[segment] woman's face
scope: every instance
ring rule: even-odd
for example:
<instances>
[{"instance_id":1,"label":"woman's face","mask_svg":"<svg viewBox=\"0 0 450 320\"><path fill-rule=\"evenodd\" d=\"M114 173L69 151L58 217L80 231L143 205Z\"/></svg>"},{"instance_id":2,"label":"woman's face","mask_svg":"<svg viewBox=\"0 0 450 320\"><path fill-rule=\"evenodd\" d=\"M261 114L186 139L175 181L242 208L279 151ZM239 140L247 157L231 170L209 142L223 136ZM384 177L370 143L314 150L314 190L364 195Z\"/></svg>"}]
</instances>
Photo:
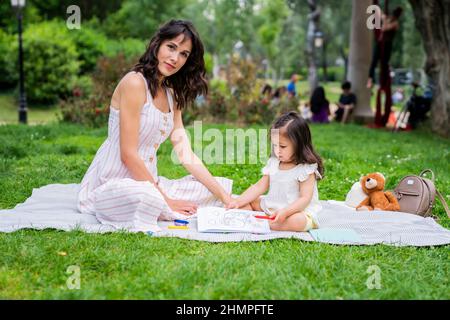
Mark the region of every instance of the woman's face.
<instances>
[{"instance_id":1,"label":"woman's face","mask_svg":"<svg viewBox=\"0 0 450 320\"><path fill-rule=\"evenodd\" d=\"M176 37L172 39L168 40L164 40L161 44L157 55L158 63L158 70L165 78L172 75L179 71L186 62L191 52L192 48L192 43L191 39L187 37L183 34L181 34Z\"/></svg>"}]
</instances>

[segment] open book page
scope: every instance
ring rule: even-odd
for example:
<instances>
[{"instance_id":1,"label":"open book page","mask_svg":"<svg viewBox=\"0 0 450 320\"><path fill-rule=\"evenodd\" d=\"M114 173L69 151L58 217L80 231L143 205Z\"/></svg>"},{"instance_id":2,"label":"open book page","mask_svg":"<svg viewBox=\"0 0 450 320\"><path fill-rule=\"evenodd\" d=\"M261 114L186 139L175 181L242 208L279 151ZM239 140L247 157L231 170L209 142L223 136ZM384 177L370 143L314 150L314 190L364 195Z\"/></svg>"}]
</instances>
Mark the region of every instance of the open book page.
<instances>
[{"instance_id":1,"label":"open book page","mask_svg":"<svg viewBox=\"0 0 450 320\"><path fill-rule=\"evenodd\" d=\"M197 214L198 232L244 232L264 234L270 232L268 220L255 218L255 215L263 215L265 213L239 209L234 209L226 210L225 208L217 207L202 207L197 210Z\"/></svg>"}]
</instances>

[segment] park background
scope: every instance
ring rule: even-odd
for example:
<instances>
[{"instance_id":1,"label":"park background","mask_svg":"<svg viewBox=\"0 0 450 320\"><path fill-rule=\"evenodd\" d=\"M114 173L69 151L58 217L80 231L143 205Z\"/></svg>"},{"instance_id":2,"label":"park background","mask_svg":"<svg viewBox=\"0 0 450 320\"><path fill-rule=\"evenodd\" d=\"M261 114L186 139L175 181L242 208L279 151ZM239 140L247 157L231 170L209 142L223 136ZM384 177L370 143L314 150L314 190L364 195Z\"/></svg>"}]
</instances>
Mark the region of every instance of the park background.
<instances>
[{"instance_id":1,"label":"park background","mask_svg":"<svg viewBox=\"0 0 450 320\"><path fill-rule=\"evenodd\" d=\"M308 77L312 60L317 70L317 81L324 86L331 103L338 101L341 82L350 77L350 50L365 50L370 62L371 49L354 42L350 32L357 27L352 11L367 18L366 7L373 1L215 0L195 0L55 1L27 1L23 13L23 38L25 86L28 109L28 126L16 124L19 90L17 17L8 0L0 4L0 208L11 208L31 195L32 189L51 183L79 183L107 132L108 106L114 87L144 51L151 36L161 23L173 18L192 20L205 44L210 94L183 114L188 130L194 120L205 120L204 129L215 128L222 130L239 127L266 128L278 113L298 108L310 100L311 86ZM409 299L420 298L449 299L448 246L433 248L397 248L380 245L368 247L336 246L283 239L258 243L213 244L177 239L152 239L143 235L123 234L91 235L80 232L35 231L25 230L9 234L0 234L0 298L9 298L272 299L326 298L331 299ZM434 79L442 99L436 99L428 120L412 133L370 129L357 122L346 124L311 125L314 142L325 163L326 177L319 184L320 198L342 200L362 174L379 170L387 176L387 189L392 189L403 176L431 167L437 176L436 185L448 201L450 146L448 138L449 32L439 24L449 20L448 1L412 1L390 0L391 10L400 4L404 10L394 44L391 67L394 72L393 88L404 88L407 99L411 93L411 81L418 81L424 86ZM217 165L208 166L214 175L225 176L234 180L233 193L239 193L258 180L261 165ZM301 75L297 87L299 101L282 100L275 107L261 101L261 89L266 82L275 87L286 85L292 72ZM170 146L166 143L160 149L159 174L175 179L187 173L181 165L174 169L170 161ZM314 34L321 38L321 45L314 46L313 55L307 51L310 3L318 4L320 21ZM81 290L68 290L65 285L68 265L80 265L83 275ZM367 268L376 264L382 271L382 290L369 290L366 284ZM69 5L78 5L81 10L81 29L68 29ZM446 228L450 226L441 204L436 203L433 213ZM371 111L375 109L374 96L366 93ZM354 83L358 90L364 90L365 83ZM393 106L397 112L403 108L404 102ZM371 38L374 31L363 30ZM367 62L361 69L368 70ZM435 37L426 37L428 31ZM362 67L353 65L353 71Z\"/></svg>"}]
</instances>

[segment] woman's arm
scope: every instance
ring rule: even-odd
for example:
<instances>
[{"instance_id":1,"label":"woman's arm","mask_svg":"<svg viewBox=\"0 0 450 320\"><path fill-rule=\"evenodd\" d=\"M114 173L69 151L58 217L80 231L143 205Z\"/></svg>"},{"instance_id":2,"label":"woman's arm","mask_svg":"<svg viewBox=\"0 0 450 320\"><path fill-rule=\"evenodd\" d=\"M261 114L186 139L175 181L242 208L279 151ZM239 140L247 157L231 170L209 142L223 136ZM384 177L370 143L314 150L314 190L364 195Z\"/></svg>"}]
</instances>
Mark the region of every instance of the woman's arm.
<instances>
[{"instance_id":1,"label":"woman's arm","mask_svg":"<svg viewBox=\"0 0 450 320\"><path fill-rule=\"evenodd\" d=\"M174 129L170 135L170 139L174 147L174 149L181 163L186 169L189 172L201 183L218 198L225 204L229 203L232 199L230 195L223 188L211 174L202 162L192 150L191 145L186 133L182 120L181 110L175 108L174 117Z\"/></svg>"},{"instance_id":2,"label":"woman's arm","mask_svg":"<svg viewBox=\"0 0 450 320\"><path fill-rule=\"evenodd\" d=\"M119 92L120 96L119 101L120 115L120 150L121 160L130 172L133 179L140 181L149 181L154 184L156 183L155 179L147 169L144 162L138 154L139 133L140 123L140 115L141 109L145 102L146 97L145 94L146 90L145 85L141 77L135 74L127 74L119 85Z\"/></svg>"},{"instance_id":3,"label":"woman's arm","mask_svg":"<svg viewBox=\"0 0 450 320\"><path fill-rule=\"evenodd\" d=\"M271 216L276 216L276 221L282 223L286 218L295 213L302 212L308 206L311 201L313 194L315 179L315 175L311 173L306 181L300 182L300 194L298 199L291 204L284 208L279 210Z\"/></svg>"}]
</instances>

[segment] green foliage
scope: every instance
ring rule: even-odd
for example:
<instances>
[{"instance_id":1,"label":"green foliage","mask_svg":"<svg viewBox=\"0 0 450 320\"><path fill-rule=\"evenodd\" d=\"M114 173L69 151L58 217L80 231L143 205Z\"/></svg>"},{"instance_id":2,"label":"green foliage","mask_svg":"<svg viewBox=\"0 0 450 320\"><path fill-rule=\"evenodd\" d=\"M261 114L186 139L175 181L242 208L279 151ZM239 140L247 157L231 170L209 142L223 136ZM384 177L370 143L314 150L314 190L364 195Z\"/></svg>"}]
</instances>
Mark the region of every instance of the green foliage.
<instances>
[{"instance_id":1,"label":"green foliage","mask_svg":"<svg viewBox=\"0 0 450 320\"><path fill-rule=\"evenodd\" d=\"M107 17L104 23L104 30L108 36L116 38L136 38L148 41L161 24L179 15L183 10L187 1L183 0L167 0L163 1L143 0L128 0L123 2L121 8Z\"/></svg>"},{"instance_id":2,"label":"green foliage","mask_svg":"<svg viewBox=\"0 0 450 320\"><path fill-rule=\"evenodd\" d=\"M98 58L103 55L106 51L106 47L107 39L105 35L97 30L92 29L83 25L80 29L69 30L69 33L76 47L78 54L78 59L80 62L80 74L85 74L94 70Z\"/></svg>"},{"instance_id":3,"label":"green foliage","mask_svg":"<svg viewBox=\"0 0 450 320\"><path fill-rule=\"evenodd\" d=\"M61 116L60 120L63 122L68 122L84 124L91 127L101 127L107 125L111 97L115 87L120 79L130 70L133 65L133 59L127 59L122 53L114 57L101 57L98 61L92 80L88 77L80 78L73 91L71 96L65 99L60 102Z\"/></svg>"},{"instance_id":4,"label":"green foliage","mask_svg":"<svg viewBox=\"0 0 450 320\"><path fill-rule=\"evenodd\" d=\"M17 84L18 78L18 72L16 68L17 63L18 55L17 51L14 51L13 43L18 40L14 36L6 33L0 29L0 75L1 73L0 82L0 88L8 88L13 86Z\"/></svg>"},{"instance_id":5,"label":"green foliage","mask_svg":"<svg viewBox=\"0 0 450 320\"><path fill-rule=\"evenodd\" d=\"M125 58L129 59L133 58L137 58L141 56L145 52L147 43L142 40L131 38L126 38L122 39L118 39L114 40L109 38L106 43L105 56L110 58L118 55L123 54ZM139 59L135 59L136 62Z\"/></svg>"},{"instance_id":6,"label":"green foliage","mask_svg":"<svg viewBox=\"0 0 450 320\"><path fill-rule=\"evenodd\" d=\"M70 86L79 71L78 53L74 44L71 40L65 25L56 21L50 21L29 25L25 31L23 37L25 82L27 93L27 98L30 102L51 103L56 101L59 97L63 97L70 93ZM17 50L17 44L14 44L14 50Z\"/></svg>"}]
</instances>

